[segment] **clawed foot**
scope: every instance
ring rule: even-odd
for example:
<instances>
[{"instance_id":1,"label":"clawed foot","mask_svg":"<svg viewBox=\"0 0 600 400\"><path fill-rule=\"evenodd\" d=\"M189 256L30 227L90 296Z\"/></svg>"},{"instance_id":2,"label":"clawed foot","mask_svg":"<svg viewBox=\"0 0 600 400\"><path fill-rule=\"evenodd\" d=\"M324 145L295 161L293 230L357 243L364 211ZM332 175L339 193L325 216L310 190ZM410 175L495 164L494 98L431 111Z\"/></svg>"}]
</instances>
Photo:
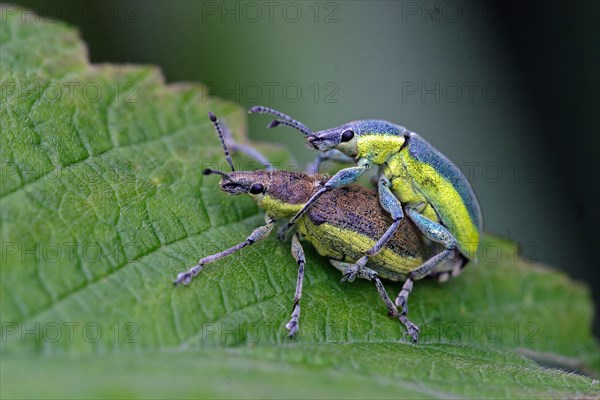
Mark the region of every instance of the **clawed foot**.
<instances>
[{"instance_id":1,"label":"clawed foot","mask_svg":"<svg viewBox=\"0 0 600 400\"><path fill-rule=\"evenodd\" d=\"M360 269L358 265L354 264L347 264L348 266L344 269L343 274L343 278L342 276L341 282L353 282L356 278L358 275Z\"/></svg>"},{"instance_id":2,"label":"clawed foot","mask_svg":"<svg viewBox=\"0 0 600 400\"><path fill-rule=\"evenodd\" d=\"M331 260L330 261L333 265L343 273L343 277L340 282L352 282L358 277L366 279L372 280L374 271L364 267L368 260L368 256L363 256L354 264L350 264L348 263Z\"/></svg>"},{"instance_id":3,"label":"clawed foot","mask_svg":"<svg viewBox=\"0 0 600 400\"><path fill-rule=\"evenodd\" d=\"M197 276L202 269L202 265L198 264L189 270L185 272L179 273L173 283L176 286L180 284L184 285L188 285L195 276Z\"/></svg>"},{"instance_id":4,"label":"clawed foot","mask_svg":"<svg viewBox=\"0 0 600 400\"><path fill-rule=\"evenodd\" d=\"M419 332L419 327L406 318L406 316L401 314L399 320L403 323L406 328L408 333L412 338L412 342L416 344L418 340Z\"/></svg>"},{"instance_id":5,"label":"clawed foot","mask_svg":"<svg viewBox=\"0 0 600 400\"><path fill-rule=\"evenodd\" d=\"M297 332L299 327L300 305L296 303L290 320L285 326L288 331L289 331L288 336L290 338L294 336Z\"/></svg>"},{"instance_id":6,"label":"clawed foot","mask_svg":"<svg viewBox=\"0 0 600 400\"><path fill-rule=\"evenodd\" d=\"M292 317L292 318L285 326L288 331L289 331L288 336L289 338L294 337L298 330L298 322L296 318Z\"/></svg>"},{"instance_id":7,"label":"clawed foot","mask_svg":"<svg viewBox=\"0 0 600 400\"><path fill-rule=\"evenodd\" d=\"M406 328L408 333L412 338L412 343L417 343L419 334L419 330L418 326L413 323L407 318L408 310L408 297L413 287L413 283L412 279L408 278L405 282L398 296L395 301L395 305L399 308L399 319L401 323L403 323Z\"/></svg>"}]
</instances>

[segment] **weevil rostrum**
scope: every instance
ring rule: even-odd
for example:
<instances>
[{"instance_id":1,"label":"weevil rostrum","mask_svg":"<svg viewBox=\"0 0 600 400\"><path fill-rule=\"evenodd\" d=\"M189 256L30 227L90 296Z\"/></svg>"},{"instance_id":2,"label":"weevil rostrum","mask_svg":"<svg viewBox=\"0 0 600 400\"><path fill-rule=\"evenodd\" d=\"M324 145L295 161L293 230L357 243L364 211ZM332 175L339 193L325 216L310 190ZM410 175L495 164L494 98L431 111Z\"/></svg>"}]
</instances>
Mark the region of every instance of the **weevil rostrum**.
<instances>
[{"instance_id":1,"label":"weevil rostrum","mask_svg":"<svg viewBox=\"0 0 600 400\"><path fill-rule=\"evenodd\" d=\"M373 166L378 166L378 188L381 205L390 215L393 221L375 245L356 261L358 267L366 265L369 257L375 256L378 250L390 239L406 215L429 240L441 244L442 248L439 253L428 259L418 270L427 275L427 271L436 271L439 264L455 260L453 271L459 271L470 260L474 260L478 247L483 224L481 211L477 198L468 181L458 167L416 133L396 124L381 120L360 120L347 123L335 128L314 132L298 121L274 109L258 106L249 109L249 113L265 113L278 117L269 123L269 128L281 125L289 126L302 133L311 147L320 152L313 170L318 171L320 161L328 159L357 164L352 167L341 169L315 193L280 232L280 237L327 192L352 183ZM405 282L407 288L411 285L417 274L410 273ZM403 307L405 299L399 296L395 302L398 307Z\"/></svg>"},{"instance_id":2,"label":"weevil rostrum","mask_svg":"<svg viewBox=\"0 0 600 400\"><path fill-rule=\"evenodd\" d=\"M357 185L350 185L329 191L318 198L307 212L295 221L296 231L292 236L291 252L298 265L298 274L291 318L286 325L290 337L295 335L298 329L305 264L304 252L300 240L305 240L312 244L320 255L328 257L332 265L343 273L342 281L353 281L356 277L372 281L388 309L388 314L403 323L414 343L418 338L419 328L407 318L408 306L399 311L386 292L380 278L396 281L404 281L410 276L417 280L426 276L443 277L451 272L457 261L438 263L436 270L423 269L423 261L440 251L439 245L426 239L409 219L402 220L397 229L382 249L364 265L357 265L356 261L369 249L376 246L377 238L382 236L392 222L390 215L382 209L376 191ZM290 219L327 183L327 177L281 170L235 171L227 144L232 142L224 138L215 114L208 113L221 140L226 158L232 171L228 173L209 169L204 171L205 175L215 174L221 176L220 186L222 191L232 195L247 194L265 211L266 225L258 227L242 242L221 252L204 257L191 269L178 275L174 283L186 285L203 270L205 266L268 237L278 219ZM413 283L404 285L399 295L405 306ZM258 162L269 165L261 155Z\"/></svg>"}]
</instances>

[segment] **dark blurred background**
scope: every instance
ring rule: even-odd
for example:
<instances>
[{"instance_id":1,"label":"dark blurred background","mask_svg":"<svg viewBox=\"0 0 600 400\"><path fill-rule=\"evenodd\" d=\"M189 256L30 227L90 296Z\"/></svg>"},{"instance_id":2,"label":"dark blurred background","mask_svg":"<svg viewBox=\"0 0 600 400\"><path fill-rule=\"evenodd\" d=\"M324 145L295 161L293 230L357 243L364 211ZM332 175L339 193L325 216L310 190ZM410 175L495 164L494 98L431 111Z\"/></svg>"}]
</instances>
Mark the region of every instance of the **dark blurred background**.
<instances>
[{"instance_id":1,"label":"dark blurred background","mask_svg":"<svg viewBox=\"0 0 600 400\"><path fill-rule=\"evenodd\" d=\"M458 1L256 1L33 1L16 1L43 16L64 20L78 27L89 46L91 62L158 64L168 81L200 81L206 83L212 95L248 106L260 104L277 108L301 120L314 130L328 128L353 119L374 118L389 119L421 134L457 164L470 179L483 207L486 230L519 241L526 258L550 264L591 285L596 304L600 304L600 282L596 254L600 246L599 219L600 123L600 1L504 1L500 2ZM299 134L285 128L270 132L265 129L267 117L250 117L250 138L287 144L299 161L306 162L314 156Z\"/></svg>"}]
</instances>

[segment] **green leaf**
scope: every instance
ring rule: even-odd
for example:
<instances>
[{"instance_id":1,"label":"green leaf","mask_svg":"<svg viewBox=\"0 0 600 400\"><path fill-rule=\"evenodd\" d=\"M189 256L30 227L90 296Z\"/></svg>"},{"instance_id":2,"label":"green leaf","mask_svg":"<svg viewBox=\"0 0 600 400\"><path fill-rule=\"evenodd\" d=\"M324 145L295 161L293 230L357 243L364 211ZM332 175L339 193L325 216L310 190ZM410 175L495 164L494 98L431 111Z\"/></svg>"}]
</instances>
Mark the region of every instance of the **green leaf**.
<instances>
[{"instance_id":1,"label":"green leaf","mask_svg":"<svg viewBox=\"0 0 600 400\"><path fill-rule=\"evenodd\" d=\"M174 288L171 279L203 257L237 243L263 221L260 211L249 198L228 197L218 190L217 178L200 175L205 166L225 165L220 145L206 114L211 109L237 133L245 133L245 116L240 107L207 97L201 85L166 85L159 71L153 67L89 65L85 47L73 29L56 22L22 22L18 9L5 8L0 25L1 224L1 397L14 397L297 397L375 398L422 397L554 397L599 396L599 381L564 369L595 375L600 370L599 347L591 332L592 303L586 287L553 270L522 260L512 243L488 236L483 243L479 264L468 267L461 277L446 283L417 282L410 300L410 318L422 327L421 342L416 346L409 344L400 323L388 318L374 287L368 282L340 283L340 274L307 245L307 266L299 337L290 341L283 326L290 316L297 269L287 244L271 238L207 267L188 288ZM263 145L259 148L281 163L288 158L281 150ZM235 155L237 167L251 168L249 159ZM401 288L397 283L386 283L391 294ZM541 367L533 359L558 369Z\"/></svg>"}]
</instances>

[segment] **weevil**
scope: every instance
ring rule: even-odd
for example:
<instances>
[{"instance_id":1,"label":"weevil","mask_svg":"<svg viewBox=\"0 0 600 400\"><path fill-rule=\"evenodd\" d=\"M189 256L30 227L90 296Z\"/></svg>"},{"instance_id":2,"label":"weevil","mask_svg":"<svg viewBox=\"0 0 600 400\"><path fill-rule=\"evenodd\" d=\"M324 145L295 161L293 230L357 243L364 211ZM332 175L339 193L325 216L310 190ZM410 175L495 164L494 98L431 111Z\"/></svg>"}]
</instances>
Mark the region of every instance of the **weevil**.
<instances>
[{"instance_id":1,"label":"weevil","mask_svg":"<svg viewBox=\"0 0 600 400\"><path fill-rule=\"evenodd\" d=\"M416 133L403 127L384 120L357 120L334 128L313 132L302 123L274 109L258 106L249 109L249 113L266 113L278 117L269 123L268 128L285 125L303 133L310 147L320 152L314 169L318 170L319 163L326 159L354 163L355 166L342 169L308 200L303 207L280 232L282 236L324 193L352 183L373 166L378 166L378 188L381 205L391 215L393 222L374 247L368 250L357 261L358 266L365 265L369 257L375 256L393 234L406 215L427 238L443 246L440 252L429 259L419 268L425 271L435 271L440 263L456 260L452 270L454 275L470 260L475 258L482 229L482 215L478 200L468 181L457 166ZM411 287L415 274L409 274L404 287ZM398 307L404 307L405 299L400 295L395 302Z\"/></svg>"},{"instance_id":2,"label":"weevil","mask_svg":"<svg viewBox=\"0 0 600 400\"><path fill-rule=\"evenodd\" d=\"M301 242L302 238L312 244L320 255L328 257L332 265L343 273L342 281L353 281L356 277L372 281L387 307L390 316L398 319L405 326L414 343L418 338L419 328L407 318L407 306L399 311L388 295L380 278L396 281L404 281L410 275L418 279L428 276L438 276L449 273L453 263L442 263L433 271L422 269L423 260L439 251L439 245L424 238L410 220L403 220L384 248L365 265L357 265L355 261L376 244L376 238L384 234L393 219L380 207L377 192L355 184L329 191L316 200L310 210L295 221L296 231L292 237L291 252L298 265L297 282L291 318L286 325L290 337L295 335L298 329L303 280L306 260ZM231 195L248 194L265 212L266 225L256 228L244 241L218 253L204 257L192 268L179 274L173 283L186 285L203 270L204 266L216 261L268 237L278 219L288 219L294 216L316 192L323 188L327 181L327 177L296 172L268 170L248 171L236 171L226 144L232 142L224 138L216 116L211 112L210 117L220 138L231 173L208 169L203 174L221 176L220 189ZM413 284L403 287L400 296L407 300Z\"/></svg>"}]
</instances>

